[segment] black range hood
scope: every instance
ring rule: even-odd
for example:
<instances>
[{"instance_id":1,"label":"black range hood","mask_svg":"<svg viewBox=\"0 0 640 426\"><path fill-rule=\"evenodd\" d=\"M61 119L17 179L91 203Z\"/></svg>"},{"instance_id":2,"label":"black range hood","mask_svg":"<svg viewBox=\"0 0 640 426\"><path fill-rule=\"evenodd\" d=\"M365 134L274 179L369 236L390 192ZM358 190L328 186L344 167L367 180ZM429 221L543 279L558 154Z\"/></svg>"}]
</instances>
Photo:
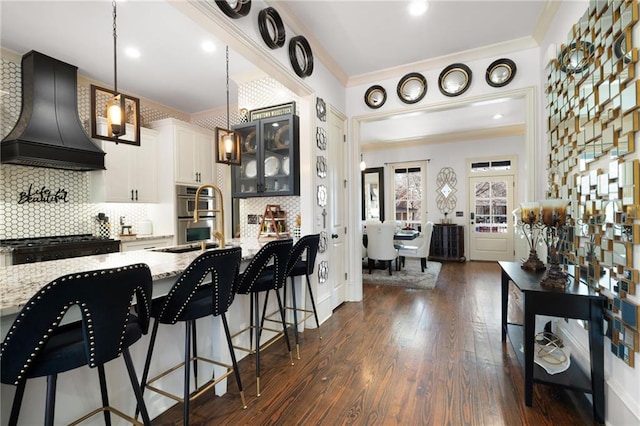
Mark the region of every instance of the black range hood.
<instances>
[{"instance_id":1,"label":"black range hood","mask_svg":"<svg viewBox=\"0 0 640 426\"><path fill-rule=\"evenodd\" d=\"M22 57L22 107L20 116L14 128L0 143L0 163L81 171L104 169L104 153L86 134L80 123L77 110L77 67L63 62L35 51L30 51Z\"/></svg>"}]
</instances>

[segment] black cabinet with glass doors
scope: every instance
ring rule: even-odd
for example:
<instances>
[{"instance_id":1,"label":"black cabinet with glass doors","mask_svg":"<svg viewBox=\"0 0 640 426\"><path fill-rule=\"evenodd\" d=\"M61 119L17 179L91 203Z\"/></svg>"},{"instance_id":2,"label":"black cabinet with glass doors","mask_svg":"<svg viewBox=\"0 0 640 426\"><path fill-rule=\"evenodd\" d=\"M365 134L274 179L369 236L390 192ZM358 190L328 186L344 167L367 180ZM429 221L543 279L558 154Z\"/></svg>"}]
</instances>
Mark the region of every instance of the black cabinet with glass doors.
<instances>
[{"instance_id":1,"label":"black cabinet with glass doors","mask_svg":"<svg viewBox=\"0 0 640 426\"><path fill-rule=\"evenodd\" d=\"M295 115L284 115L233 126L233 130L238 132L241 137L241 167L233 167L232 193L234 198L299 195L299 118Z\"/></svg>"}]
</instances>

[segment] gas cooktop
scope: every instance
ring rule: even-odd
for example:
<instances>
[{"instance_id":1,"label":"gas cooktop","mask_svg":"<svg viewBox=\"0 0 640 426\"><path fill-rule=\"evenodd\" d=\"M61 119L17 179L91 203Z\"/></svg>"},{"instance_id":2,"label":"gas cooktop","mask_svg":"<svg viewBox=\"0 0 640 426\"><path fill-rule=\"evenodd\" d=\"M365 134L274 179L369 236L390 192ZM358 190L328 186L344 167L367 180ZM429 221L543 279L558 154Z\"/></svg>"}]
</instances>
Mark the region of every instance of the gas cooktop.
<instances>
[{"instance_id":1,"label":"gas cooktop","mask_svg":"<svg viewBox=\"0 0 640 426\"><path fill-rule=\"evenodd\" d=\"M0 240L0 247L7 247L12 249L12 261L14 265L18 264L60 259L116 252L120 251L120 241L115 239L94 236L90 234L57 236L30 238L10 239Z\"/></svg>"}]
</instances>

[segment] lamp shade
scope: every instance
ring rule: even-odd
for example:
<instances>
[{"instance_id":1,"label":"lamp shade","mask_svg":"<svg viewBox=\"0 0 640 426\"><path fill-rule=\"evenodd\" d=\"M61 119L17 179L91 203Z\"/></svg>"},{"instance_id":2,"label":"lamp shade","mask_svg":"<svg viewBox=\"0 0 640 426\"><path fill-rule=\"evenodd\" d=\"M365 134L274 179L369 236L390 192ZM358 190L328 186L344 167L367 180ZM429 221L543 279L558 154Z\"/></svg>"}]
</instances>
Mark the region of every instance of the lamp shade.
<instances>
[{"instance_id":1,"label":"lamp shade","mask_svg":"<svg viewBox=\"0 0 640 426\"><path fill-rule=\"evenodd\" d=\"M540 200L541 216L541 221L548 226L561 226L565 224L566 218L567 208L570 202L569 200L557 199Z\"/></svg>"},{"instance_id":2,"label":"lamp shade","mask_svg":"<svg viewBox=\"0 0 640 426\"><path fill-rule=\"evenodd\" d=\"M537 202L520 202L521 210L521 219L523 223L530 224L536 223L540 217L540 204Z\"/></svg>"},{"instance_id":3,"label":"lamp shade","mask_svg":"<svg viewBox=\"0 0 640 426\"><path fill-rule=\"evenodd\" d=\"M241 165L241 152L240 145L241 139L239 134L231 130L216 127L216 162L231 165Z\"/></svg>"}]
</instances>

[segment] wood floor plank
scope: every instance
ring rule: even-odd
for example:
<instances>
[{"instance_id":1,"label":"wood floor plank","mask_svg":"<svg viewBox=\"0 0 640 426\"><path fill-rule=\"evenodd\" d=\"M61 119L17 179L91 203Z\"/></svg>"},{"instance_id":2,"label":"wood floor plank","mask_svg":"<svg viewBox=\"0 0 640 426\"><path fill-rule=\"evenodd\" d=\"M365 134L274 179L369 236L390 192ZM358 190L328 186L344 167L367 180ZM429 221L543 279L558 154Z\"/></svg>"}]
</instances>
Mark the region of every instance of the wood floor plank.
<instances>
[{"instance_id":1,"label":"wood floor plank","mask_svg":"<svg viewBox=\"0 0 640 426\"><path fill-rule=\"evenodd\" d=\"M284 342L277 342L261 352L262 396L255 396L255 365L252 357L245 357L239 364L248 404L247 410L242 409L235 381L229 380L229 391L223 396L204 395L192 404L192 425L447 425L593 425L590 408L572 394L551 387L535 384L533 408L524 405L523 373L510 344L501 342L500 271L496 263L488 262L467 262L463 263L444 263L435 290L422 290L366 285L362 302L345 302L321 327L322 341L314 328L300 334L301 359L290 365ZM152 421L154 425L180 425L182 421L182 405L178 404ZM509 307L509 318L514 322L522 318L519 296L512 287L513 300Z\"/></svg>"}]
</instances>

